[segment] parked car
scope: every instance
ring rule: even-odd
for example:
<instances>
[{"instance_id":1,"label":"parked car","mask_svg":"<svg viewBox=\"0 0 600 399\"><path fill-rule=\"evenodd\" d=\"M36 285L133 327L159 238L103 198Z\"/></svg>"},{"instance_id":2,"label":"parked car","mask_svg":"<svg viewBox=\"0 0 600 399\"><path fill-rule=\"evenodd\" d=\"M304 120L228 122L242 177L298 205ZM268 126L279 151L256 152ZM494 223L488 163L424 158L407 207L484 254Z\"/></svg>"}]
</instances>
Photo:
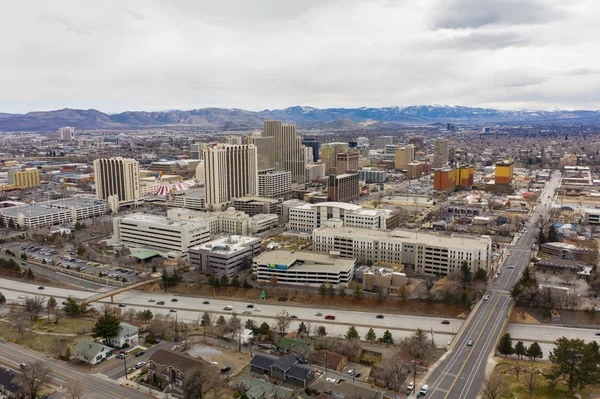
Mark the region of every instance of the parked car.
<instances>
[{"instance_id":1,"label":"parked car","mask_svg":"<svg viewBox=\"0 0 600 399\"><path fill-rule=\"evenodd\" d=\"M123 359L127 356L125 355L127 354L121 353L116 356L116 357L120 359Z\"/></svg>"},{"instance_id":2,"label":"parked car","mask_svg":"<svg viewBox=\"0 0 600 399\"><path fill-rule=\"evenodd\" d=\"M415 385L414 382L410 382L407 387L407 391L408 390L412 391L413 390Z\"/></svg>"},{"instance_id":3,"label":"parked car","mask_svg":"<svg viewBox=\"0 0 600 399\"><path fill-rule=\"evenodd\" d=\"M144 352L143 350L135 354L135 357L139 357L145 354L145 350Z\"/></svg>"},{"instance_id":4,"label":"parked car","mask_svg":"<svg viewBox=\"0 0 600 399\"><path fill-rule=\"evenodd\" d=\"M221 373L225 373L230 371L231 369L231 367L230 366L226 366L220 369Z\"/></svg>"}]
</instances>

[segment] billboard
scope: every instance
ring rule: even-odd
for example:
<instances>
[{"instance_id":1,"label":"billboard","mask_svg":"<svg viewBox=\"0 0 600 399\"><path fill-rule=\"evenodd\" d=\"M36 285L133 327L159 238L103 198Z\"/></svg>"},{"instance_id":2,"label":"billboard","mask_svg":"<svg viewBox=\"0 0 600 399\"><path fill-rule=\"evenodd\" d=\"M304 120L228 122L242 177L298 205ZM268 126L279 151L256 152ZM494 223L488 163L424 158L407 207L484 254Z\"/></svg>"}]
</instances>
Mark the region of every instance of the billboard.
<instances>
[{"instance_id":1,"label":"billboard","mask_svg":"<svg viewBox=\"0 0 600 399\"><path fill-rule=\"evenodd\" d=\"M271 269L280 270L287 270L288 268L288 266L287 265L273 264L267 264L267 267Z\"/></svg>"}]
</instances>

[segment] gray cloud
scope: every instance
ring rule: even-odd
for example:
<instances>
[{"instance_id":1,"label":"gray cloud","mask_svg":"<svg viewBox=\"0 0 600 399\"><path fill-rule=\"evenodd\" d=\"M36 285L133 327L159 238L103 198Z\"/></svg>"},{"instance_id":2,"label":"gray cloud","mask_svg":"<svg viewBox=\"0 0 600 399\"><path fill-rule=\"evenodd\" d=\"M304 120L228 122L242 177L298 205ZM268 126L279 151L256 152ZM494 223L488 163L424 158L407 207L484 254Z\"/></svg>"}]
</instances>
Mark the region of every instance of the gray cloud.
<instances>
[{"instance_id":1,"label":"gray cloud","mask_svg":"<svg viewBox=\"0 0 600 399\"><path fill-rule=\"evenodd\" d=\"M0 69L0 112L22 112L72 107L116 112L127 110L191 109L211 106L251 109L281 108L301 104L323 107L383 106L421 104L447 104L507 107L539 107L600 108L600 101L591 89L600 86L598 70L600 37L589 33L597 30L596 16L600 14L600 3L594 0L535 0L478 1L438 0L403 1L377 0L282 1L276 0L175 1L129 0L125 6L119 0L106 0L89 7L76 0L62 0L54 2L9 2L0 15L0 42L3 58Z\"/></svg>"},{"instance_id":2,"label":"gray cloud","mask_svg":"<svg viewBox=\"0 0 600 399\"><path fill-rule=\"evenodd\" d=\"M447 0L442 0L438 4L433 20L433 26L437 29L454 29L477 28L488 25L497 24L517 25L526 24L544 24L561 17L559 10L548 0Z\"/></svg>"}]
</instances>

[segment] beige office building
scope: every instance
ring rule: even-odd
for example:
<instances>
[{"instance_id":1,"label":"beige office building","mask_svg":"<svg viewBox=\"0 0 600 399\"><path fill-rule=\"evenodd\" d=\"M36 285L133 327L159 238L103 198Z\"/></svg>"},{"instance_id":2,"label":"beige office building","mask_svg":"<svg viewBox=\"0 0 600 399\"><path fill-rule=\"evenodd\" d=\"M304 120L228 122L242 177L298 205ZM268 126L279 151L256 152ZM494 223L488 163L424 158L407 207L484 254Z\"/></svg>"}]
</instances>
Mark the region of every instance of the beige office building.
<instances>
[{"instance_id":1,"label":"beige office building","mask_svg":"<svg viewBox=\"0 0 600 399\"><path fill-rule=\"evenodd\" d=\"M338 174L342 174L350 172L355 172L359 170L359 162L360 154L357 152L348 152L346 153L338 153L336 156L337 161L336 172Z\"/></svg>"},{"instance_id":2,"label":"beige office building","mask_svg":"<svg viewBox=\"0 0 600 399\"><path fill-rule=\"evenodd\" d=\"M277 170L291 171L292 177L292 182L303 184L305 183L305 173L306 159L305 148L302 142L302 137L296 134L296 125L282 125L281 121L265 120L263 134L264 137L274 137L274 163Z\"/></svg>"},{"instance_id":3,"label":"beige office building","mask_svg":"<svg viewBox=\"0 0 600 399\"><path fill-rule=\"evenodd\" d=\"M434 142L434 156L433 161L432 168L437 169L447 166L449 155L449 141L445 139L436 139Z\"/></svg>"},{"instance_id":4,"label":"beige office building","mask_svg":"<svg viewBox=\"0 0 600 399\"><path fill-rule=\"evenodd\" d=\"M16 169L12 169L8 170L8 183L15 186L17 188L22 189L38 187L40 186L40 177L39 170L35 168L28 168L23 170Z\"/></svg>"},{"instance_id":5,"label":"beige office building","mask_svg":"<svg viewBox=\"0 0 600 399\"><path fill-rule=\"evenodd\" d=\"M257 150L257 161L258 173L266 171L275 170L275 137L258 136L255 135L247 137L247 144L252 144L256 146Z\"/></svg>"},{"instance_id":6,"label":"beige office building","mask_svg":"<svg viewBox=\"0 0 600 399\"><path fill-rule=\"evenodd\" d=\"M337 170L337 164L338 160L337 155L342 153L346 153L349 151L349 147L348 143L344 142L332 142L330 143L326 143L321 145L320 150L320 156L321 160L325 165L325 173L335 173Z\"/></svg>"},{"instance_id":7,"label":"beige office building","mask_svg":"<svg viewBox=\"0 0 600 399\"><path fill-rule=\"evenodd\" d=\"M257 151L255 145L241 145L213 144L204 148L203 157L205 164L205 180L206 204L214 210L220 210L234 198L249 195L258 195Z\"/></svg>"},{"instance_id":8,"label":"beige office building","mask_svg":"<svg viewBox=\"0 0 600 399\"><path fill-rule=\"evenodd\" d=\"M62 140L75 140L75 128L73 127L61 127L59 130L59 139Z\"/></svg>"},{"instance_id":9,"label":"beige office building","mask_svg":"<svg viewBox=\"0 0 600 399\"><path fill-rule=\"evenodd\" d=\"M395 151L395 169L400 170L407 169L408 165L414 160L415 154L415 149L414 145L409 144L398 148Z\"/></svg>"},{"instance_id":10,"label":"beige office building","mask_svg":"<svg viewBox=\"0 0 600 399\"><path fill-rule=\"evenodd\" d=\"M111 196L116 195L119 202L125 202L134 201L140 198L140 176L139 163L134 159L128 158L116 157L108 159L103 158L94 160L94 166L96 193L96 198L106 200Z\"/></svg>"},{"instance_id":11,"label":"beige office building","mask_svg":"<svg viewBox=\"0 0 600 399\"><path fill-rule=\"evenodd\" d=\"M259 196L271 198L281 198L288 199L291 195L291 171L269 171L258 174L259 184Z\"/></svg>"}]
</instances>

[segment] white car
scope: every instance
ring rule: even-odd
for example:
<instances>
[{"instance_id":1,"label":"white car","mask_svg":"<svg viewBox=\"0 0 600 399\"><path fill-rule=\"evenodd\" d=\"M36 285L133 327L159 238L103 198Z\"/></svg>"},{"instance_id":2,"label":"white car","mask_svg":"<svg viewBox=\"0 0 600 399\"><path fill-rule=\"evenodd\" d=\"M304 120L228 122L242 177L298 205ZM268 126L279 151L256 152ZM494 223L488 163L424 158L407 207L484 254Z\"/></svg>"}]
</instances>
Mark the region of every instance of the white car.
<instances>
[{"instance_id":1,"label":"white car","mask_svg":"<svg viewBox=\"0 0 600 399\"><path fill-rule=\"evenodd\" d=\"M257 307L254 307L254 311L261 311L261 309Z\"/></svg>"},{"instance_id":2,"label":"white car","mask_svg":"<svg viewBox=\"0 0 600 399\"><path fill-rule=\"evenodd\" d=\"M210 361L209 363L214 366L218 366L218 362L214 361Z\"/></svg>"},{"instance_id":3,"label":"white car","mask_svg":"<svg viewBox=\"0 0 600 399\"><path fill-rule=\"evenodd\" d=\"M410 382L407 387L407 389L412 391L413 390L415 385L414 382Z\"/></svg>"},{"instance_id":4,"label":"white car","mask_svg":"<svg viewBox=\"0 0 600 399\"><path fill-rule=\"evenodd\" d=\"M23 295L21 295L17 297L19 298L17 299L23 299L27 298Z\"/></svg>"}]
</instances>

